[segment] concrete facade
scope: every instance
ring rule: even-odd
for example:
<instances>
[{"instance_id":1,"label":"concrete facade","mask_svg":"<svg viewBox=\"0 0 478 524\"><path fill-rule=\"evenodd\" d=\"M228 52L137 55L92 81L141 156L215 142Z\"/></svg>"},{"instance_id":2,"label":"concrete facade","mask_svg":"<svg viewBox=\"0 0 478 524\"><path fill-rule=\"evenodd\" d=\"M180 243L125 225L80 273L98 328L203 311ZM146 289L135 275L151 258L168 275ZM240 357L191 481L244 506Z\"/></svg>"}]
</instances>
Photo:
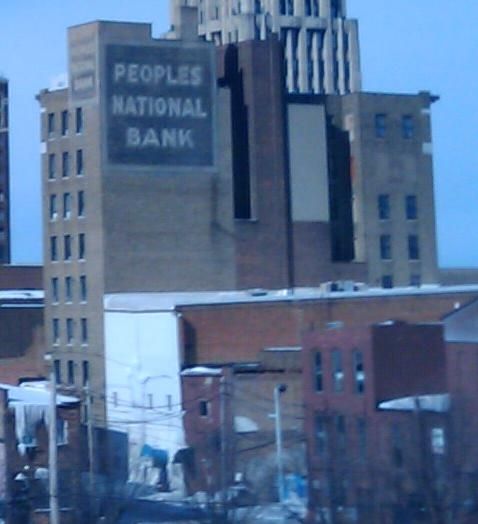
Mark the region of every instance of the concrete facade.
<instances>
[{"instance_id":1,"label":"concrete facade","mask_svg":"<svg viewBox=\"0 0 478 524\"><path fill-rule=\"evenodd\" d=\"M171 0L172 35L181 34L184 15L180 10L185 7L198 9L187 18L195 17L198 34L218 46L250 40L266 40L270 34L276 34L284 45L285 64L283 80L287 87L288 92L342 94L359 91L361 84L360 61L357 21L346 17L346 0L202 0Z\"/></svg>"},{"instance_id":2,"label":"concrete facade","mask_svg":"<svg viewBox=\"0 0 478 524\"><path fill-rule=\"evenodd\" d=\"M9 165L9 116L8 93L8 81L0 76L0 263L5 264L10 262L10 216Z\"/></svg>"}]
</instances>

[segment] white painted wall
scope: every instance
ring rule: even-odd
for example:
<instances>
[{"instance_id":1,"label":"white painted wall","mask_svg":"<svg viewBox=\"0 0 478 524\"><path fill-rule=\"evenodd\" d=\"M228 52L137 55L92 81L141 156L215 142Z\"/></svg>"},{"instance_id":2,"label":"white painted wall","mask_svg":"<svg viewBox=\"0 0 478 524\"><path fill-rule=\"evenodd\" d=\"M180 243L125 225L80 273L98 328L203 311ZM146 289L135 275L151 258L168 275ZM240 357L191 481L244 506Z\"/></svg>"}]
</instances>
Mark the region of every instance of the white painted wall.
<instances>
[{"instance_id":1,"label":"white painted wall","mask_svg":"<svg viewBox=\"0 0 478 524\"><path fill-rule=\"evenodd\" d=\"M107 424L108 428L127 433L129 442L130 479L154 483L157 479L158 470L150 468L150 460L139 457L144 444L168 451L170 464L169 471L171 486L174 490L182 491L183 487L180 466L171 464L176 452L185 445L182 422L178 320L175 312L143 312L105 311L105 351Z\"/></svg>"}]
</instances>

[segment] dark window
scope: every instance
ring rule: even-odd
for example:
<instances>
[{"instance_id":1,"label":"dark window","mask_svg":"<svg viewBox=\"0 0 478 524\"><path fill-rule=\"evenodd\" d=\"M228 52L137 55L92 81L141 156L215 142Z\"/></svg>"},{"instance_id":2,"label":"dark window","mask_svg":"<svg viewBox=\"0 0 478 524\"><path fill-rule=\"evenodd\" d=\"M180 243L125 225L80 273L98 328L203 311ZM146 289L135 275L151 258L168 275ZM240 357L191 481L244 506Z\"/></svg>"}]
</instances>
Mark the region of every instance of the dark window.
<instances>
[{"instance_id":1,"label":"dark window","mask_svg":"<svg viewBox=\"0 0 478 524\"><path fill-rule=\"evenodd\" d=\"M334 349L332 352L332 374L333 388L335 392L342 392L344 388L344 375L342 363L342 358L340 350Z\"/></svg>"},{"instance_id":2,"label":"dark window","mask_svg":"<svg viewBox=\"0 0 478 524\"><path fill-rule=\"evenodd\" d=\"M285 15L286 13L286 0L280 0L280 13L281 15Z\"/></svg>"},{"instance_id":3,"label":"dark window","mask_svg":"<svg viewBox=\"0 0 478 524\"><path fill-rule=\"evenodd\" d=\"M63 152L62 155L62 177L66 178L67 177L69 176L69 153L67 152Z\"/></svg>"},{"instance_id":4,"label":"dark window","mask_svg":"<svg viewBox=\"0 0 478 524\"><path fill-rule=\"evenodd\" d=\"M346 426L345 415L336 415L335 420L335 426L337 442L337 446L341 457L343 457L347 450L347 443Z\"/></svg>"},{"instance_id":5,"label":"dark window","mask_svg":"<svg viewBox=\"0 0 478 524\"><path fill-rule=\"evenodd\" d=\"M51 194L49 200L49 216L51 220L55 220L57 217L57 197L55 194Z\"/></svg>"},{"instance_id":6,"label":"dark window","mask_svg":"<svg viewBox=\"0 0 478 524\"><path fill-rule=\"evenodd\" d=\"M260 14L262 11L261 0L255 0L255 13Z\"/></svg>"},{"instance_id":7,"label":"dark window","mask_svg":"<svg viewBox=\"0 0 478 524\"><path fill-rule=\"evenodd\" d=\"M315 414L315 447L317 454L323 457L326 455L328 442L327 441L327 421L325 416L320 414Z\"/></svg>"},{"instance_id":8,"label":"dark window","mask_svg":"<svg viewBox=\"0 0 478 524\"><path fill-rule=\"evenodd\" d=\"M421 278L420 274L411 274L410 277L410 286L419 287L421 284Z\"/></svg>"},{"instance_id":9,"label":"dark window","mask_svg":"<svg viewBox=\"0 0 478 524\"><path fill-rule=\"evenodd\" d=\"M66 110L61 112L61 132L62 136L65 136L68 132L69 122L69 118L68 111Z\"/></svg>"},{"instance_id":10,"label":"dark window","mask_svg":"<svg viewBox=\"0 0 478 524\"><path fill-rule=\"evenodd\" d=\"M52 322L52 334L53 344L58 344L60 339L60 328L59 319L53 319Z\"/></svg>"},{"instance_id":11,"label":"dark window","mask_svg":"<svg viewBox=\"0 0 478 524\"><path fill-rule=\"evenodd\" d=\"M87 301L87 280L85 275L81 275L80 278L80 299L83 303Z\"/></svg>"},{"instance_id":12,"label":"dark window","mask_svg":"<svg viewBox=\"0 0 478 524\"><path fill-rule=\"evenodd\" d=\"M85 204L84 191L78 191L78 210L77 210L79 218L84 216L85 208Z\"/></svg>"},{"instance_id":13,"label":"dark window","mask_svg":"<svg viewBox=\"0 0 478 524\"><path fill-rule=\"evenodd\" d=\"M54 369L55 379L57 384L61 384L61 361L57 359L55 360L54 361Z\"/></svg>"},{"instance_id":14,"label":"dark window","mask_svg":"<svg viewBox=\"0 0 478 524\"><path fill-rule=\"evenodd\" d=\"M382 287L386 289L393 288L393 277L390 275L383 275L382 278Z\"/></svg>"},{"instance_id":15,"label":"dark window","mask_svg":"<svg viewBox=\"0 0 478 524\"><path fill-rule=\"evenodd\" d=\"M74 320L71 318L67 318L66 321L66 331L67 343L71 345L74 339Z\"/></svg>"},{"instance_id":16,"label":"dark window","mask_svg":"<svg viewBox=\"0 0 478 524\"><path fill-rule=\"evenodd\" d=\"M318 393L323 391L323 377L322 360L322 356L320 351L316 351L315 356L315 374L314 372L315 380L315 389Z\"/></svg>"},{"instance_id":17,"label":"dark window","mask_svg":"<svg viewBox=\"0 0 478 524\"><path fill-rule=\"evenodd\" d=\"M77 107L75 113L75 130L77 134L79 134L83 132L83 112L81 107Z\"/></svg>"},{"instance_id":18,"label":"dark window","mask_svg":"<svg viewBox=\"0 0 478 524\"><path fill-rule=\"evenodd\" d=\"M367 427L365 418L359 417L357 420L357 439L358 457L361 462L366 462L367 458Z\"/></svg>"},{"instance_id":19,"label":"dark window","mask_svg":"<svg viewBox=\"0 0 478 524\"><path fill-rule=\"evenodd\" d=\"M71 276L67 276L66 278L65 276L65 301L67 302L71 302L73 298L73 280Z\"/></svg>"},{"instance_id":20,"label":"dark window","mask_svg":"<svg viewBox=\"0 0 478 524\"><path fill-rule=\"evenodd\" d=\"M341 16L341 0L331 0L331 16L332 18L336 18Z\"/></svg>"},{"instance_id":21,"label":"dark window","mask_svg":"<svg viewBox=\"0 0 478 524\"><path fill-rule=\"evenodd\" d=\"M74 384L74 363L72 360L68 360L67 363L67 376L68 384Z\"/></svg>"},{"instance_id":22,"label":"dark window","mask_svg":"<svg viewBox=\"0 0 478 524\"><path fill-rule=\"evenodd\" d=\"M58 251L57 238L57 236L50 237L50 260L53 261L57 261L58 259Z\"/></svg>"},{"instance_id":23,"label":"dark window","mask_svg":"<svg viewBox=\"0 0 478 524\"><path fill-rule=\"evenodd\" d=\"M76 173L79 177L80 176L84 174L84 164L83 151L82 149L78 149L77 151L76 149Z\"/></svg>"},{"instance_id":24,"label":"dark window","mask_svg":"<svg viewBox=\"0 0 478 524\"><path fill-rule=\"evenodd\" d=\"M81 324L80 322L81 330L81 343L83 344L87 344L88 340L88 326L87 319L85 318L81 318Z\"/></svg>"},{"instance_id":25,"label":"dark window","mask_svg":"<svg viewBox=\"0 0 478 524\"><path fill-rule=\"evenodd\" d=\"M71 250L71 236L69 235L65 235L64 238L64 260L71 260L72 253Z\"/></svg>"},{"instance_id":26,"label":"dark window","mask_svg":"<svg viewBox=\"0 0 478 524\"><path fill-rule=\"evenodd\" d=\"M409 235L408 238L408 255L410 260L417 260L420 258L419 247L419 240L417 235Z\"/></svg>"},{"instance_id":27,"label":"dark window","mask_svg":"<svg viewBox=\"0 0 478 524\"><path fill-rule=\"evenodd\" d=\"M391 425L391 460L394 466L398 468L402 467L403 463L403 437L401 429L399 425L396 423Z\"/></svg>"},{"instance_id":28,"label":"dark window","mask_svg":"<svg viewBox=\"0 0 478 524\"><path fill-rule=\"evenodd\" d=\"M416 195L407 195L406 198L405 202L406 208L406 218L410 220L414 220L417 219L417 199Z\"/></svg>"},{"instance_id":29,"label":"dark window","mask_svg":"<svg viewBox=\"0 0 478 524\"><path fill-rule=\"evenodd\" d=\"M56 159L55 154L52 153L48 155L48 175L49 179L54 179L56 175Z\"/></svg>"},{"instance_id":30,"label":"dark window","mask_svg":"<svg viewBox=\"0 0 478 524\"><path fill-rule=\"evenodd\" d=\"M375 136L378 138L384 138L386 134L386 115L384 114L376 114L375 117Z\"/></svg>"},{"instance_id":31,"label":"dark window","mask_svg":"<svg viewBox=\"0 0 478 524\"><path fill-rule=\"evenodd\" d=\"M64 193L63 196L63 218L68 220L71 216L71 194L69 193Z\"/></svg>"},{"instance_id":32,"label":"dark window","mask_svg":"<svg viewBox=\"0 0 478 524\"><path fill-rule=\"evenodd\" d=\"M89 362L87 361L83 361L82 364L82 373L83 377L82 378L83 386L84 386L88 385L89 381Z\"/></svg>"},{"instance_id":33,"label":"dark window","mask_svg":"<svg viewBox=\"0 0 478 524\"><path fill-rule=\"evenodd\" d=\"M363 353L358 350L354 350L353 353L354 378L355 384L355 392L359 394L363 394L365 389L365 377L363 357Z\"/></svg>"},{"instance_id":34,"label":"dark window","mask_svg":"<svg viewBox=\"0 0 478 524\"><path fill-rule=\"evenodd\" d=\"M410 139L413 137L414 133L414 123L413 116L411 115L403 115L402 118L402 137L405 139Z\"/></svg>"},{"instance_id":35,"label":"dark window","mask_svg":"<svg viewBox=\"0 0 478 524\"><path fill-rule=\"evenodd\" d=\"M199 413L201 417L208 417L210 414L210 402L206 400L200 400L199 403Z\"/></svg>"},{"instance_id":36,"label":"dark window","mask_svg":"<svg viewBox=\"0 0 478 524\"><path fill-rule=\"evenodd\" d=\"M48 136L50 137L54 134L55 130L55 114L53 113L49 113L47 117L47 128Z\"/></svg>"},{"instance_id":37,"label":"dark window","mask_svg":"<svg viewBox=\"0 0 478 524\"><path fill-rule=\"evenodd\" d=\"M85 235L84 233L80 233L78 237L78 258L82 260L85 259L86 246L85 243Z\"/></svg>"},{"instance_id":38,"label":"dark window","mask_svg":"<svg viewBox=\"0 0 478 524\"><path fill-rule=\"evenodd\" d=\"M392 255L391 244L391 236L387 234L385 235L380 235L380 256L382 260L387 260L391 259Z\"/></svg>"},{"instance_id":39,"label":"dark window","mask_svg":"<svg viewBox=\"0 0 478 524\"><path fill-rule=\"evenodd\" d=\"M379 219L383 220L390 219L390 198L388 194L382 194L378 195L378 211Z\"/></svg>"},{"instance_id":40,"label":"dark window","mask_svg":"<svg viewBox=\"0 0 478 524\"><path fill-rule=\"evenodd\" d=\"M52 302L56 304L59 300L59 293L58 278L55 277L51 279L51 286Z\"/></svg>"}]
</instances>

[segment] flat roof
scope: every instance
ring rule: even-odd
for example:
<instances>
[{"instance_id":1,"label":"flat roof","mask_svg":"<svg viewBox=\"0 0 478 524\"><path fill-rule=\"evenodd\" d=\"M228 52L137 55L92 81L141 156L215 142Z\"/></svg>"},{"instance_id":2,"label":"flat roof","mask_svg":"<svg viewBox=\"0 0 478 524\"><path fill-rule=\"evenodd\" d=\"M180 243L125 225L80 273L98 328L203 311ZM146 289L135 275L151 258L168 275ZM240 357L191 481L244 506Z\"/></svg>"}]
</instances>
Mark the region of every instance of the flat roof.
<instances>
[{"instance_id":1,"label":"flat roof","mask_svg":"<svg viewBox=\"0 0 478 524\"><path fill-rule=\"evenodd\" d=\"M181 307L188 306L221 305L253 303L295 302L306 301L372 298L377 297L422 296L467 293L478 293L478 285L444 286L431 286L394 288L390 289L376 288L371 288L354 291L325 291L320 288L301 288L274 290L256 289L237 291L183 292L166 292L158 293L150 292L105 294L104 299L104 310L110 312L172 312Z\"/></svg>"}]
</instances>

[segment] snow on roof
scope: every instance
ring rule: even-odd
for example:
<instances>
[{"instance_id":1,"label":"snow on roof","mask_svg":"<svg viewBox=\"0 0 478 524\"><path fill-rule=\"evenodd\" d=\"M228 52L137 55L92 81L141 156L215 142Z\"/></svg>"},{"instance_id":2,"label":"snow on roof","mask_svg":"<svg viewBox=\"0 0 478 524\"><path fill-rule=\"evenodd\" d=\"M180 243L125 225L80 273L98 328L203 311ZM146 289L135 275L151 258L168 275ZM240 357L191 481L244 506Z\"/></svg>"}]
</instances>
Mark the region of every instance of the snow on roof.
<instances>
[{"instance_id":1,"label":"snow on roof","mask_svg":"<svg viewBox=\"0 0 478 524\"><path fill-rule=\"evenodd\" d=\"M161 312L172 311L181 306L232 304L248 303L289 302L324 299L337 299L398 296L419 296L454 293L478 293L478 285L446 286L407 287L386 289L380 288L372 288L355 291L327 291L320 288L302 288L271 290L262 290L260 294L255 290L234 291L158 293L150 292L108 294L104 296L104 307L106 311L115 312L141 312L152 311Z\"/></svg>"},{"instance_id":2,"label":"snow on roof","mask_svg":"<svg viewBox=\"0 0 478 524\"><path fill-rule=\"evenodd\" d=\"M380 410L399 411L428 411L442 413L448 411L450 404L450 398L449 394L434 394L430 395L426 395L402 397L386 401L379 403L378 407Z\"/></svg>"},{"instance_id":3,"label":"snow on roof","mask_svg":"<svg viewBox=\"0 0 478 524\"><path fill-rule=\"evenodd\" d=\"M34 299L36 300L40 300L44 299L44 290L15 290L0 290L0 301L11 300L30 300Z\"/></svg>"},{"instance_id":4,"label":"snow on roof","mask_svg":"<svg viewBox=\"0 0 478 524\"><path fill-rule=\"evenodd\" d=\"M200 366L195 367L183 370L181 373L182 376L191 376L212 375L221 375L222 373L222 369L218 368L212 368Z\"/></svg>"},{"instance_id":5,"label":"snow on roof","mask_svg":"<svg viewBox=\"0 0 478 524\"><path fill-rule=\"evenodd\" d=\"M0 383L0 388L8 391L8 400L9 404L24 404L40 406L48 406L50 399L50 393L47 388L49 383L43 382L38 382L34 386L30 383L20 386L14 386ZM75 397L57 394L56 399L58 406L64 406L74 404L80 401Z\"/></svg>"}]
</instances>

